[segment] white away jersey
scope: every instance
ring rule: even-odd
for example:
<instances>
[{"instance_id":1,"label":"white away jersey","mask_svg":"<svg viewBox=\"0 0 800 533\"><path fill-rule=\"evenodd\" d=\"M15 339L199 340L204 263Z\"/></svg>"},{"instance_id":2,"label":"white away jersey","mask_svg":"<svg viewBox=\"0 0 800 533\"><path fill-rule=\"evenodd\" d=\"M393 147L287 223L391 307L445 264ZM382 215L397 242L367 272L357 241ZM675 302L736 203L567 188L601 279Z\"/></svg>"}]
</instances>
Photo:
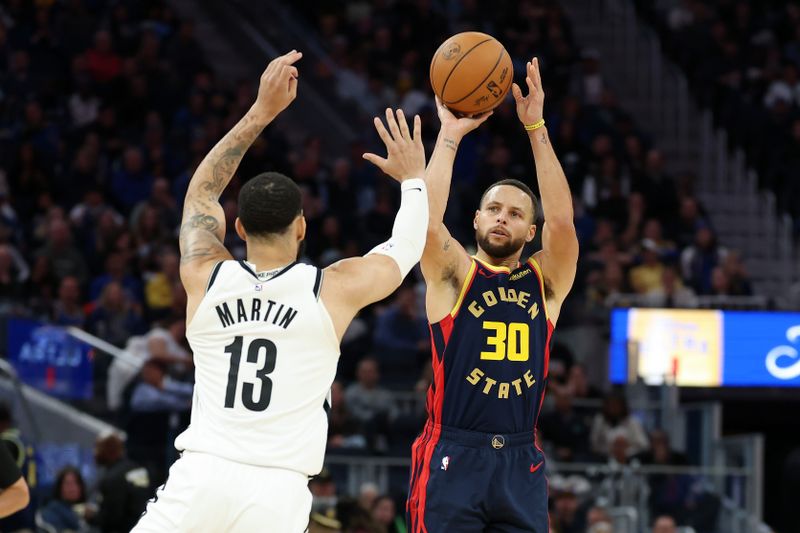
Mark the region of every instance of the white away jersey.
<instances>
[{"instance_id":1,"label":"white away jersey","mask_svg":"<svg viewBox=\"0 0 800 533\"><path fill-rule=\"evenodd\" d=\"M339 354L339 343L330 317L319 297L323 271L312 266L298 263L274 271L255 273L253 265L244 261L223 261L215 267L210 277L207 291L187 329L187 337L194 355L196 381L190 427L175 439L176 449L208 453L242 463L290 469L308 475L316 475L322 468L328 425L326 408L327 396L335 376Z\"/></svg>"}]
</instances>

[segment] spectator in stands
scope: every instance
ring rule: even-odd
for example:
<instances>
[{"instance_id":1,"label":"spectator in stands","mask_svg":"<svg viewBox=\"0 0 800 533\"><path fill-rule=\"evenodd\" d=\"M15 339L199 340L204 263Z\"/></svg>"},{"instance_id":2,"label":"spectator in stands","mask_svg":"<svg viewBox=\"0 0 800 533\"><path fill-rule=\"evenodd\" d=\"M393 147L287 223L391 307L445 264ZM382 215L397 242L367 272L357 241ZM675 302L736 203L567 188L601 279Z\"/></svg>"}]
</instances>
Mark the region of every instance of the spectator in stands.
<instances>
[{"instance_id":1,"label":"spectator in stands","mask_svg":"<svg viewBox=\"0 0 800 533\"><path fill-rule=\"evenodd\" d=\"M660 259L660 251L656 242L649 239L644 239L641 244L641 254L642 260L641 264L631 269L629 274L630 284L634 291L639 294L648 294L664 290L662 285L664 266Z\"/></svg>"},{"instance_id":2,"label":"spectator in stands","mask_svg":"<svg viewBox=\"0 0 800 533\"><path fill-rule=\"evenodd\" d=\"M102 30L95 33L94 46L86 52L86 60L88 70L95 82L101 84L107 83L120 74L122 67L122 60L113 50L112 36L108 31Z\"/></svg>"},{"instance_id":3,"label":"spectator in stands","mask_svg":"<svg viewBox=\"0 0 800 533\"><path fill-rule=\"evenodd\" d=\"M367 445L366 439L362 432L361 423L355 419L349 410L347 400L340 381L334 381L331 388L331 409L329 415L329 426L327 447L334 448L365 449ZM365 507L366 510L372 507Z\"/></svg>"},{"instance_id":4,"label":"spectator in stands","mask_svg":"<svg viewBox=\"0 0 800 533\"><path fill-rule=\"evenodd\" d=\"M718 245L713 231L708 227L702 227L696 231L694 244L685 249L681 255L681 265L683 278L694 291L699 294L710 294L712 290L712 271L723 262L727 254L727 249Z\"/></svg>"},{"instance_id":5,"label":"spectator in stands","mask_svg":"<svg viewBox=\"0 0 800 533\"><path fill-rule=\"evenodd\" d=\"M622 246L626 248L631 248L641 241L646 211L646 205L645 200L642 194L638 192L632 192L628 198L627 215L628 217L627 224L619 240Z\"/></svg>"},{"instance_id":6,"label":"spectator in stands","mask_svg":"<svg viewBox=\"0 0 800 533\"><path fill-rule=\"evenodd\" d=\"M710 294L714 296L731 296L731 288L728 276L724 269L720 266L713 268L711 275L711 283Z\"/></svg>"},{"instance_id":7,"label":"spectator in stands","mask_svg":"<svg viewBox=\"0 0 800 533\"><path fill-rule=\"evenodd\" d=\"M193 385L175 380L168 376L166 364L158 359L149 359L143 366L140 373L140 382L134 387L130 402L130 408L132 412L185 412L190 409L193 391Z\"/></svg>"},{"instance_id":8,"label":"spectator in stands","mask_svg":"<svg viewBox=\"0 0 800 533\"><path fill-rule=\"evenodd\" d=\"M686 503L691 487L692 480L689 475L675 474L652 474L647 477L650 488L649 503L651 516L668 515L676 517L686 516ZM670 466L686 466L688 461L685 455L672 449L669 442L669 436L664 430L656 429L650 433L650 449L637 455L638 461L645 465Z\"/></svg>"},{"instance_id":9,"label":"spectator in stands","mask_svg":"<svg viewBox=\"0 0 800 533\"><path fill-rule=\"evenodd\" d=\"M79 328L83 328L86 320L86 316L81 303L81 298L80 287L77 278L70 276L62 278L58 291L58 299L54 302L52 312L51 319L54 324L62 326L74 326Z\"/></svg>"},{"instance_id":10,"label":"spectator in stands","mask_svg":"<svg viewBox=\"0 0 800 533\"><path fill-rule=\"evenodd\" d=\"M22 257L15 254L13 248L6 244L0 244L0 309L9 308L13 308L23 303L25 300L27 290L25 284L29 276L30 272Z\"/></svg>"},{"instance_id":11,"label":"spectator in stands","mask_svg":"<svg viewBox=\"0 0 800 533\"><path fill-rule=\"evenodd\" d=\"M609 463L617 467L627 465L638 465L638 461L634 459L626 432L622 429L618 427L611 430L608 437L610 442L609 457Z\"/></svg>"},{"instance_id":12,"label":"spectator in stands","mask_svg":"<svg viewBox=\"0 0 800 533\"><path fill-rule=\"evenodd\" d=\"M727 279L729 294L735 296L749 296L753 294L752 286L746 268L743 263L739 251L731 250L725 257L722 263L722 267Z\"/></svg>"},{"instance_id":13,"label":"spectator in stands","mask_svg":"<svg viewBox=\"0 0 800 533\"><path fill-rule=\"evenodd\" d=\"M680 248L684 248L690 245L695 241L698 230L709 226L708 221L702 213L701 208L696 198L689 196L682 199L680 204L679 215L675 222L671 234L674 239Z\"/></svg>"},{"instance_id":14,"label":"spectator in stands","mask_svg":"<svg viewBox=\"0 0 800 533\"><path fill-rule=\"evenodd\" d=\"M130 209L140 202L147 199L151 192L153 181L153 177L146 168L143 154L138 147L128 146L124 152L119 169L113 174L111 184L112 194L118 205Z\"/></svg>"},{"instance_id":15,"label":"spectator in stands","mask_svg":"<svg viewBox=\"0 0 800 533\"><path fill-rule=\"evenodd\" d=\"M640 422L630 414L625 396L619 392L612 392L605 397L602 412L595 415L590 434L591 448L594 453L601 457L607 457L611 451L612 439L612 431L619 429L625 437L629 446L629 454L636 454L648 448L648 440Z\"/></svg>"},{"instance_id":16,"label":"spectator in stands","mask_svg":"<svg viewBox=\"0 0 800 533\"><path fill-rule=\"evenodd\" d=\"M591 270L586 279L587 287L587 310L591 316L596 316L600 320L604 320L607 314L609 302L613 300L615 305L624 305L624 301L617 300L622 295L628 291L623 269L620 263L614 260L609 260L600 268Z\"/></svg>"},{"instance_id":17,"label":"spectator in stands","mask_svg":"<svg viewBox=\"0 0 800 533\"><path fill-rule=\"evenodd\" d=\"M552 523L558 533L583 533L586 529L585 517L580 514L580 504L577 493L568 483L563 487L553 491L551 485L552 511Z\"/></svg>"},{"instance_id":18,"label":"spectator in stands","mask_svg":"<svg viewBox=\"0 0 800 533\"><path fill-rule=\"evenodd\" d=\"M658 219L650 218L645 221L642 233L644 239L648 239L656 244L661 259L668 262L677 258L677 248L675 243L665 238L663 234L662 224Z\"/></svg>"},{"instance_id":19,"label":"spectator in stands","mask_svg":"<svg viewBox=\"0 0 800 533\"><path fill-rule=\"evenodd\" d=\"M430 337L425 316L421 314L415 290L413 284L404 284L396 291L394 300L389 308L379 315L376 321L374 339L375 348L379 354L381 359L402 359L405 365L413 364L421 356L427 355L430 349Z\"/></svg>"},{"instance_id":20,"label":"spectator in stands","mask_svg":"<svg viewBox=\"0 0 800 533\"><path fill-rule=\"evenodd\" d=\"M105 286L99 299L98 304L87 319L87 327L89 332L119 347L124 347L127 340L133 335L144 333L145 326L141 314L132 303L121 285L117 281L112 281Z\"/></svg>"},{"instance_id":21,"label":"spectator in stands","mask_svg":"<svg viewBox=\"0 0 800 533\"><path fill-rule=\"evenodd\" d=\"M646 154L644 171L639 177L638 189L643 191L650 214L660 219L666 219L672 216L678 208L678 201L674 179L666 172L663 152L656 148L651 148Z\"/></svg>"},{"instance_id":22,"label":"spectator in stands","mask_svg":"<svg viewBox=\"0 0 800 533\"><path fill-rule=\"evenodd\" d=\"M338 499L336 484L330 471L327 467L323 467L319 474L309 480L309 489L312 495L312 512L320 512L324 514L326 510L336 507Z\"/></svg>"},{"instance_id":23,"label":"spectator in stands","mask_svg":"<svg viewBox=\"0 0 800 533\"><path fill-rule=\"evenodd\" d=\"M122 406L124 392L134 378L139 374L145 362L151 359L165 364L172 375L185 376L193 365L191 355L187 349L185 335L185 320L177 318L152 328L146 335L129 338L125 349L127 356L124 360L116 357L109 368L107 387L107 397L109 410L116 411Z\"/></svg>"},{"instance_id":24,"label":"spectator in stands","mask_svg":"<svg viewBox=\"0 0 800 533\"><path fill-rule=\"evenodd\" d=\"M576 413L572 405L572 394L567 390L560 390L554 394L555 398L555 407L553 411L543 413L540 418L539 425L543 438L551 442L555 447L555 458L559 461L578 461L587 460L589 448L589 427L584 417Z\"/></svg>"},{"instance_id":25,"label":"spectator in stands","mask_svg":"<svg viewBox=\"0 0 800 533\"><path fill-rule=\"evenodd\" d=\"M53 489L53 499L43 507L40 512L41 520L50 528L57 533L82 533L90 531L84 517L91 514L86 505L87 496L84 480L79 470L72 466L67 466L58 472Z\"/></svg>"},{"instance_id":26,"label":"spectator in stands","mask_svg":"<svg viewBox=\"0 0 800 533\"><path fill-rule=\"evenodd\" d=\"M591 527L597 524L613 524L613 521L608 511L605 506L593 505L587 512L587 526Z\"/></svg>"},{"instance_id":27,"label":"spectator in stands","mask_svg":"<svg viewBox=\"0 0 800 533\"><path fill-rule=\"evenodd\" d=\"M389 533L402 533L406 531L405 527L404 520L397 516L395 501L391 496L386 495L382 495L375 500L371 508L372 518L381 529L382 532Z\"/></svg>"},{"instance_id":28,"label":"spectator in stands","mask_svg":"<svg viewBox=\"0 0 800 533\"><path fill-rule=\"evenodd\" d=\"M89 518L89 523L106 533L128 533L137 522L143 511L150 494L150 478L146 469L139 466L126 457L125 446L121 438L114 433L98 438L95 447L95 460L98 466L104 469L98 481L96 490L99 507L96 514Z\"/></svg>"},{"instance_id":29,"label":"spectator in stands","mask_svg":"<svg viewBox=\"0 0 800 533\"><path fill-rule=\"evenodd\" d=\"M145 301L151 318L155 319L162 318L169 312L173 304L173 288L175 284L180 282L179 263L179 256L171 249L161 252L158 258L159 267L158 271L148 276L145 286Z\"/></svg>"},{"instance_id":30,"label":"spectator in stands","mask_svg":"<svg viewBox=\"0 0 800 533\"><path fill-rule=\"evenodd\" d=\"M671 265L668 265L663 269L662 276L661 288L648 294L642 303L647 306L651 307L670 308L692 308L697 307L698 303L697 298L692 289L684 286L675 267Z\"/></svg>"},{"instance_id":31,"label":"spectator in stands","mask_svg":"<svg viewBox=\"0 0 800 533\"><path fill-rule=\"evenodd\" d=\"M89 299L93 301L99 297L109 283L115 282L122 286L129 301L136 304L141 304L143 292L141 282L138 278L127 272L126 265L126 259L123 254L119 252L108 254L105 264L105 272L91 281L89 293Z\"/></svg>"},{"instance_id":32,"label":"spectator in stands","mask_svg":"<svg viewBox=\"0 0 800 533\"><path fill-rule=\"evenodd\" d=\"M369 510L373 509L373 506L380 494L378 486L372 482L365 482L360 486L359 493L358 502L361 508L365 510Z\"/></svg>"},{"instance_id":33,"label":"spectator in stands","mask_svg":"<svg viewBox=\"0 0 800 533\"><path fill-rule=\"evenodd\" d=\"M42 266L34 272L42 272L41 268L52 274L57 283L66 276L73 276L82 284L88 280L88 270L83 256L73 244L69 226L64 219L55 219L49 223L47 239L43 247L39 249L36 255L37 264ZM34 276L32 281L37 284L44 281L42 274L38 277Z\"/></svg>"},{"instance_id":34,"label":"spectator in stands","mask_svg":"<svg viewBox=\"0 0 800 533\"><path fill-rule=\"evenodd\" d=\"M653 524L652 533L677 533L677 525L674 518L668 515L661 515L656 518Z\"/></svg>"},{"instance_id":35,"label":"spectator in stands","mask_svg":"<svg viewBox=\"0 0 800 533\"><path fill-rule=\"evenodd\" d=\"M377 360L371 357L366 357L358 363L356 378L357 382L350 385L345 391L345 400L354 418L363 426L374 449L382 449L386 448L385 435L388 430L387 424L397 416L396 408L391 393L379 385L380 379L380 374Z\"/></svg>"}]
</instances>

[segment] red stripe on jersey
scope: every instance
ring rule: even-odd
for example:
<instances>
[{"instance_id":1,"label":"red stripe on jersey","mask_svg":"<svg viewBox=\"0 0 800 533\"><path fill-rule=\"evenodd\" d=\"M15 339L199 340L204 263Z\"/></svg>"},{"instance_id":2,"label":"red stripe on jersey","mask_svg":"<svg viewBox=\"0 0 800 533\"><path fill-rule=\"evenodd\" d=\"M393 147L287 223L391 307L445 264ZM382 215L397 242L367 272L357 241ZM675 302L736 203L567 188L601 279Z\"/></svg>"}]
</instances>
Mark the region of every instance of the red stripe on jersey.
<instances>
[{"instance_id":1,"label":"red stripe on jersey","mask_svg":"<svg viewBox=\"0 0 800 533\"><path fill-rule=\"evenodd\" d=\"M425 525L425 511L427 491L427 486L430 476L431 465L430 463L436 446L440 437L441 430L441 426L437 424L432 427L431 437L426 446L424 451L423 462L418 491L418 502L416 511L412 516L412 532L415 533L427 533L427 529ZM413 519L416 515L416 520Z\"/></svg>"},{"instance_id":2,"label":"red stripe on jersey","mask_svg":"<svg viewBox=\"0 0 800 533\"><path fill-rule=\"evenodd\" d=\"M554 326L548 318L547 323L547 336L545 345L544 364L544 378L547 378L549 370L550 347L551 339L552 335L554 331Z\"/></svg>"},{"instance_id":3,"label":"red stripe on jersey","mask_svg":"<svg viewBox=\"0 0 800 533\"><path fill-rule=\"evenodd\" d=\"M447 315L439 324L441 329L444 340L445 348L449 342L453 330L454 324L454 319L451 315ZM442 356L445 354L439 354Z\"/></svg>"},{"instance_id":4,"label":"red stripe on jersey","mask_svg":"<svg viewBox=\"0 0 800 533\"><path fill-rule=\"evenodd\" d=\"M431 467L430 462L440 435L444 394L444 359L433 358L433 366L435 389L433 400L429 414L429 423L432 427L431 437L425 448L422 470L419 482L417 517L417 524L413 526L415 533L428 533L424 523L424 519L427 491L427 484L429 480Z\"/></svg>"}]
</instances>

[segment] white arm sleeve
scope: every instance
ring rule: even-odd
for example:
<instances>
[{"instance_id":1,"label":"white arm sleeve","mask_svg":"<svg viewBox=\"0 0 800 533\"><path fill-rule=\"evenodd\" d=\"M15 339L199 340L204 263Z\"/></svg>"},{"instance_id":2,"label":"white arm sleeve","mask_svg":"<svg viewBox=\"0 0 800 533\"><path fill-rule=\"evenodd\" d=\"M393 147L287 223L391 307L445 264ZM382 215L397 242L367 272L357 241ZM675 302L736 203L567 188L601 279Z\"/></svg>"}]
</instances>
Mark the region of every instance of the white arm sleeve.
<instances>
[{"instance_id":1,"label":"white arm sleeve","mask_svg":"<svg viewBox=\"0 0 800 533\"><path fill-rule=\"evenodd\" d=\"M398 264L403 278L420 261L425 246L429 217L428 196L425 181L419 178L405 180L401 185L401 203L394 222L391 238L387 241L371 250L367 255L375 253L389 256Z\"/></svg>"}]
</instances>

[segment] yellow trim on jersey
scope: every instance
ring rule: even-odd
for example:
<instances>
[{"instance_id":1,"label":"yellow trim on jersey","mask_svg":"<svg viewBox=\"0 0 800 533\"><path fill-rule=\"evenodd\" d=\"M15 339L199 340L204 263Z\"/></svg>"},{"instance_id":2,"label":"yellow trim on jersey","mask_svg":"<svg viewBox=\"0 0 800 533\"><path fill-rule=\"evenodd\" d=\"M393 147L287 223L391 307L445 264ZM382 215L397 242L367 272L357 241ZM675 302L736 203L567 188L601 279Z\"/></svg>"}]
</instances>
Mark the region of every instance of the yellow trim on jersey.
<instances>
[{"instance_id":1,"label":"yellow trim on jersey","mask_svg":"<svg viewBox=\"0 0 800 533\"><path fill-rule=\"evenodd\" d=\"M482 266L495 273L511 273L512 270L510 268L503 266L499 266L491 265L479 259L475 256L471 256L475 261L480 262Z\"/></svg>"},{"instance_id":2,"label":"yellow trim on jersey","mask_svg":"<svg viewBox=\"0 0 800 533\"><path fill-rule=\"evenodd\" d=\"M477 261L473 260L466 276L464 280L457 300L450 312L450 316L454 318L461 306L468 290L470 286L474 276L476 268L476 262Z\"/></svg>"},{"instance_id":3,"label":"yellow trim on jersey","mask_svg":"<svg viewBox=\"0 0 800 533\"><path fill-rule=\"evenodd\" d=\"M544 277L540 266L533 256L531 256L528 261L535 270L537 274L539 281L542 298L543 305L545 313L547 320L550 320L550 316L549 316L544 283L545 285Z\"/></svg>"}]
</instances>

